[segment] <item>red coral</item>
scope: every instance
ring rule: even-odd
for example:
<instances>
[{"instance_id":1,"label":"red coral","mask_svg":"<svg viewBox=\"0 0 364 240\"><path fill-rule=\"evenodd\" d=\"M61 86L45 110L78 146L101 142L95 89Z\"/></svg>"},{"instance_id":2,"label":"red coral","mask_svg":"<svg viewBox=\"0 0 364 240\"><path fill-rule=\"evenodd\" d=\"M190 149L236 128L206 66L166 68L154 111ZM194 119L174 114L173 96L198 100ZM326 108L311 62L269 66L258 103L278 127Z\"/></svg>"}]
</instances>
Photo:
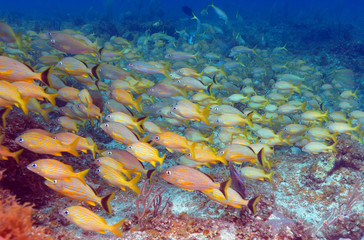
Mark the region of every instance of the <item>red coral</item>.
<instances>
[{"instance_id":1,"label":"red coral","mask_svg":"<svg viewBox=\"0 0 364 240\"><path fill-rule=\"evenodd\" d=\"M0 239L7 239L5 240L16 239L29 240L36 239L40 240L45 239L53 239L45 233L46 228L42 227L37 227L33 226L32 215L33 209L31 205L27 204L20 204L16 201L15 196L8 194L6 191L2 190L0 192L1 199L0 197Z\"/></svg>"}]
</instances>

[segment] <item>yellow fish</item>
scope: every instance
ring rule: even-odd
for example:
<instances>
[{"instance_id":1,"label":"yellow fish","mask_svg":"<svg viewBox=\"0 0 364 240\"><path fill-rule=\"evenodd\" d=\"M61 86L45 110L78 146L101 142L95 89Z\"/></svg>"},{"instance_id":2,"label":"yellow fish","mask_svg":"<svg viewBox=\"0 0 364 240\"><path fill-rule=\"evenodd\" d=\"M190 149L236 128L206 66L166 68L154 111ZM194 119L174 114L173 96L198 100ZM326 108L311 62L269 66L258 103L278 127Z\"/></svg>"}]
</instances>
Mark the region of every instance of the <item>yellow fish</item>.
<instances>
[{"instance_id":1,"label":"yellow fish","mask_svg":"<svg viewBox=\"0 0 364 240\"><path fill-rule=\"evenodd\" d=\"M86 208L79 206L72 206L62 210L61 214L66 218L82 229L91 231L95 231L99 233L105 234L105 231L109 231L113 233L119 237L122 237L122 231L121 233L120 228L125 220L123 219L117 223L113 225L108 225L104 219Z\"/></svg>"},{"instance_id":2,"label":"yellow fish","mask_svg":"<svg viewBox=\"0 0 364 240\"><path fill-rule=\"evenodd\" d=\"M6 81L0 80L0 98L4 99L4 100L21 108L26 115L28 114L28 110L26 106L26 100L24 100L21 96L21 95L14 85ZM1 79L1 75L0 77Z\"/></svg>"},{"instance_id":3,"label":"yellow fish","mask_svg":"<svg viewBox=\"0 0 364 240\"><path fill-rule=\"evenodd\" d=\"M163 157L159 157L159 153L157 149L153 147L148 143L144 142L137 142L127 146L127 151L132 154L138 159L141 161L146 162L150 162L155 168L157 162L161 163L160 164L160 169L162 169L162 165L163 161L165 158L166 154L165 153Z\"/></svg>"},{"instance_id":4,"label":"yellow fish","mask_svg":"<svg viewBox=\"0 0 364 240\"><path fill-rule=\"evenodd\" d=\"M92 206L96 206L96 203L100 205L108 214L112 214L112 210L109 202L114 198L115 193L114 192L104 197L97 196L95 190L91 187L79 179L75 178L70 178L68 182L61 179L52 181L46 180L45 183L47 186L63 195L72 199L83 201Z\"/></svg>"},{"instance_id":5,"label":"yellow fish","mask_svg":"<svg viewBox=\"0 0 364 240\"><path fill-rule=\"evenodd\" d=\"M166 131L155 135L152 139L153 141L154 142L167 148L167 150L171 152L175 151L184 153L189 152L193 157L194 153L194 148L196 144L197 143L192 143L188 141L185 137L173 132Z\"/></svg>"},{"instance_id":6,"label":"yellow fish","mask_svg":"<svg viewBox=\"0 0 364 240\"><path fill-rule=\"evenodd\" d=\"M209 125L209 121L208 118L210 111L210 107L208 106L202 109L199 105L195 104L190 101L186 99L182 99L173 107L172 112L173 112L185 118L185 119L192 120L201 121L205 123L207 125Z\"/></svg>"},{"instance_id":7,"label":"yellow fish","mask_svg":"<svg viewBox=\"0 0 364 240\"><path fill-rule=\"evenodd\" d=\"M69 145L64 145L58 140L42 134L38 132L27 131L20 136L15 139L15 142L21 146L33 152L43 154L49 154L57 156L62 156L61 152L68 152L75 156L78 156L78 153L76 149L79 140L78 138Z\"/></svg>"},{"instance_id":8,"label":"yellow fish","mask_svg":"<svg viewBox=\"0 0 364 240\"><path fill-rule=\"evenodd\" d=\"M225 205L229 205L235 208L240 208L243 206L247 206L251 211L254 215L256 212L256 205L258 202L260 198L260 196L247 200L243 199L241 195L233 189L232 188L228 188L226 198L225 198L223 194L220 190L216 189L215 189L210 193L206 192L202 192L211 199Z\"/></svg>"},{"instance_id":9,"label":"yellow fish","mask_svg":"<svg viewBox=\"0 0 364 240\"><path fill-rule=\"evenodd\" d=\"M141 176L141 173L137 174L134 178L129 181L127 181L123 175L119 172L113 168L105 165L101 165L97 170L97 173L107 182L111 185L114 186L118 187L122 190L125 191L125 187L128 187L138 194L140 194L140 189L137 185L138 182Z\"/></svg>"},{"instance_id":10,"label":"yellow fish","mask_svg":"<svg viewBox=\"0 0 364 240\"><path fill-rule=\"evenodd\" d=\"M85 183L85 177L89 170L89 169L83 170L85 171L75 173L70 165L67 165L57 160L51 159L40 159L31 163L27 166L27 169L41 176L50 181L57 179L62 179L66 181L71 181L68 179L72 178L76 178Z\"/></svg>"}]
</instances>

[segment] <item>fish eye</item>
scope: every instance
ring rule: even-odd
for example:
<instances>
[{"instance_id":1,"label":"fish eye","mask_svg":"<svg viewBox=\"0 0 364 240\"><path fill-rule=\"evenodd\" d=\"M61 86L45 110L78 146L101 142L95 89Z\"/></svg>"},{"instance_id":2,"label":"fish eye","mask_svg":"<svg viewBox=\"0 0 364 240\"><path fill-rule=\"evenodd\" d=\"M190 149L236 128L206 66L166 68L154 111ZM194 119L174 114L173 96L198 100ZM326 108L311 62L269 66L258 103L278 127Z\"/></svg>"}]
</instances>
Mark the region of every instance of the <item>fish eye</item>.
<instances>
[{"instance_id":1,"label":"fish eye","mask_svg":"<svg viewBox=\"0 0 364 240\"><path fill-rule=\"evenodd\" d=\"M57 137L56 136L52 136L53 139L57 139Z\"/></svg>"},{"instance_id":2,"label":"fish eye","mask_svg":"<svg viewBox=\"0 0 364 240\"><path fill-rule=\"evenodd\" d=\"M106 153L109 155L112 155L112 152L110 151Z\"/></svg>"},{"instance_id":3,"label":"fish eye","mask_svg":"<svg viewBox=\"0 0 364 240\"><path fill-rule=\"evenodd\" d=\"M20 143L21 143L25 140L23 138L19 138L18 141Z\"/></svg>"},{"instance_id":4,"label":"fish eye","mask_svg":"<svg viewBox=\"0 0 364 240\"><path fill-rule=\"evenodd\" d=\"M100 163L100 159L96 159L96 162Z\"/></svg>"},{"instance_id":5,"label":"fish eye","mask_svg":"<svg viewBox=\"0 0 364 240\"><path fill-rule=\"evenodd\" d=\"M60 61L59 64L62 65L63 65L62 61Z\"/></svg>"},{"instance_id":6,"label":"fish eye","mask_svg":"<svg viewBox=\"0 0 364 240\"><path fill-rule=\"evenodd\" d=\"M65 210L64 213L64 215L69 215L69 211L67 210Z\"/></svg>"},{"instance_id":7,"label":"fish eye","mask_svg":"<svg viewBox=\"0 0 364 240\"><path fill-rule=\"evenodd\" d=\"M221 122L217 119L216 122L217 123Z\"/></svg>"},{"instance_id":8,"label":"fish eye","mask_svg":"<svg viewBox=\"0 0 364 240\"><path fill-rule=\"evenodd\" d=\"M130 146L126 147L130 150L132 149L132 146Z\"/></svg>"},{"instance_id":9,"label":"fish eye","mask_svg":"<svg viewBox=\"0 0 364 240\"><path fill-rule=\"evenodd\" d=\"M55 39L51 39L50 42L54 44L55 43Z\"/></svg>"},{"instance_id":10,"label":"fish eye","mask_svg":"<svg viewBox=\"0 0 364 240\"><path fill-rule=\"evenodd\" d=\"M102 171L99 169L97 169L96 172L99 173Z\"/></svg>"},{"instance_id":11,"label":"fish eye","mask_svg":"<svg viewBox=\"0 0 364 240\"><path fill-rule=\"evenodd\" d=\"M166 171L167 176L168 175L171 175L171 171Z\"/></svg>"},{"instance_id":12,"label":"fish eye","mask_svg":"<svg viewBox=\"0 0 364 240\"><path fill-rule=\"evenodd\" d=\"M192 155L193 154L189 153L188 152L187 157L191 157Z\"/></svg>"},{"instance_id":13,"label":"fish eye","mask_svg":"<svg viewBox=\"0 0 364 240\"><path fill-rule=\"evenodd\" d=\"M33 163L35 164L32 164L32 167L35 168L37 167L37 164Z\"/></svg>"},{"instance_id":14,"label":"fish eye","mask_svg":"<svg viewBox=\"0 0 364 240\"><path fill-rule=\"evenodd\" d=\"M173 107L173 110L177 110L177 108L175 107Z\"/></svg>"},{"instance_id":15,"label":"fish eye","mask_svg":"<svg viewBox=\"0 0 364 240\"><path fill-rule=\"evenodd\" d=\"M224 154L224 151L220 151L219 154L222 154L220 155Z\"/></svg>"},{"instance_id":16,"label":"fish eye","mask_svg":"<svg viewBox=\"0 0 364 240\"><path fill-rule=\"evenodd\" d=\"M218 109L218 107L215 107L214 110L217 111Z\"/></svg>"},{"instance_id":17,"label":"fish eye","mask_svg":"<svg viewBox=\"0 0 364 240\"><path fill-rule=\"evenodd\" d=\"M105 127L109 127L109 123L108 125L106 122Z\"/></svg>"},{"instance_id":18,"label":"fish eye","mask_svg":"<svg viewBox=\"0 0 364 240\"><path fill-rule=\"evenodd\" d=\"M287 128L284 128L284 131L287 131Z\"/></svg>"},{"instance_id":19,"label":"fish eye","mask_svg":"<svg viewBox=\"0 0 364 240\"><path fill-rule=\"evenodd\" d=\"M53 184L57 184L58 181L57 180L53 180Z\"/></svg>"},{"instance_id":20,"label":"fish eye","mask_svg":"<svg viewBox=\"0 0 364 240\"><path fill-rule=\"evenodd\" d=\"M107 115L106 118L111 118L111 115Z\"/></svg>"},{"instance_id":21,"label":"fish eye","mask_svg":"<svg viewBox=\"0 0 364 240\"><path fill-rule=\"evenodd\" d=\"M160 138L161 137L157 136L156 135L155 140L159 141L157 140L160 140Z\"/></svg>"}]
</instances>

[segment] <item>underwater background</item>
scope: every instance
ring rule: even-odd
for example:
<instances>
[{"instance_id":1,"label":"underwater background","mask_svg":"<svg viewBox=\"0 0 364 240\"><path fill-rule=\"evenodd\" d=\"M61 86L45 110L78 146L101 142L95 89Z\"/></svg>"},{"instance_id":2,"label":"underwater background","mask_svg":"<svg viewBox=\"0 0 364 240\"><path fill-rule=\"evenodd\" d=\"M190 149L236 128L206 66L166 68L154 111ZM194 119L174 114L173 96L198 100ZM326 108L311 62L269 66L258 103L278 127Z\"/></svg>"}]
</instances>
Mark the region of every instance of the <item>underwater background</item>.
<instances>
[{"instance_id":1,"label":"underwater background","mask_svg":"<svg viewBox=\"0 0 364 240\"><path fill-rule=\"evenodd\" d=\"M0 239L222 239L364 239L363 171L364 167L363 125L364 119L364 1L290 1L286 0L228 1L198 1L136 0L64 1L5 1L0 5L0 105L1 109L0 166Z\"/></svg>"}]
</instances>

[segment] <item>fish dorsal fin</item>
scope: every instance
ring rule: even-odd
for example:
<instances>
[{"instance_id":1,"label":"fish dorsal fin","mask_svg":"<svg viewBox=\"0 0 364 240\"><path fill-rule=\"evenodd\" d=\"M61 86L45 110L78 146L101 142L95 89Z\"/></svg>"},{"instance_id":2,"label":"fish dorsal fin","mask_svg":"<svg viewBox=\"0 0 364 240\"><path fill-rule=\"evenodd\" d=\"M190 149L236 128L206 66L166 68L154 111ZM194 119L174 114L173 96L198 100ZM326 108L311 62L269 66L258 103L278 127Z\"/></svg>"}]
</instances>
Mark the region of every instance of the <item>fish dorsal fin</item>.
<instances>
[{"instance_id":1,"label":"fish dorsal fin","mask_svg":"<svg viewBox=\"0 0 364 240\"><path fill-rule=\"evenodd\" d=\"M29 65L26 63L22 63L33 72L35 72L33 68Z\"/></svg>"},{"instance_id":2,"label":"fish dorsal fin","mask_svg":"<svg viewBox=\"0 0 364 240\"><path fill-rule=\"evenodd\" d=\"M92 186L88 185L86 185L90 187L90 188L96 196L98 196L96 191Z\"/></svg>"}]
</instances>

